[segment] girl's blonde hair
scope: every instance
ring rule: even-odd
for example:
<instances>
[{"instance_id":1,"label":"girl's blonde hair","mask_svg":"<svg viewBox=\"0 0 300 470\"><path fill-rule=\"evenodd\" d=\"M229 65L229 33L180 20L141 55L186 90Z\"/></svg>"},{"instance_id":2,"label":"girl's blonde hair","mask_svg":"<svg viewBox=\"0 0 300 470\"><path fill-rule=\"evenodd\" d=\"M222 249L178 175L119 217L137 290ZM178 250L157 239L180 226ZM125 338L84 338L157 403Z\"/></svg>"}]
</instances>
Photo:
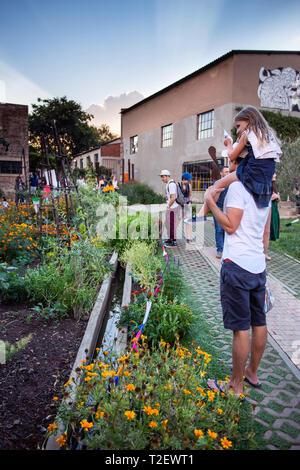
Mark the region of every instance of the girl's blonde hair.
<instances>
[{"instance_id":1,"label":"girl's blonde hair","mask_svg":"<svg viewBox=\"0 0 300 470\"><path fill-rule=\"evenodd\" d=\"M235 117L235 122L240 121L244 121L248 122L248 128L254 132L258 140L259 146L262 146L270 142L270 133L271 131L278 144L280 144L275 132L270 126L258 109L252 106L245 106Z\"/></svg>"}]
</instances>

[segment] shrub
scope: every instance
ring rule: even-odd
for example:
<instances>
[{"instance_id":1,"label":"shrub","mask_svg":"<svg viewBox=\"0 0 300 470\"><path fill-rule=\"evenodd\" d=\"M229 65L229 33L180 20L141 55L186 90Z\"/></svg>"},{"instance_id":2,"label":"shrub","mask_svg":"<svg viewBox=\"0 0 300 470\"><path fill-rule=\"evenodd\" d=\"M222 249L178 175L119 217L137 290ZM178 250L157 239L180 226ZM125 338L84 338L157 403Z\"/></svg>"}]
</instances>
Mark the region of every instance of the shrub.
<instances>
[{"instance_id":1,"label":"shrub","mask_svg":"<svg viewBox=\"0 0 300 470\"><path fill-rule=\"evenodd\" d=\"M136 281L147 290L154 290L157 280L157 275L163 266L162 258L156 256L156 243L152 241L133 241L127 249L125 249L120 258L121 262L125 265L130 264L130 270Z\"/></svg>"},{"instance_id":2,"label":"shrub","mask_svg":"<svg viewBox=\"0 0 300 470\"><path fill-rule=\"evenodd\" d=\"M216 392L207 389L206 382L207 367L211 356L194 345L191 351L177 344L172 348L164 341L156 348L150 351L144 341L138 353L130 352L118 359L111 355L105 356L105 363L96 360L90 364L82 363L79 372L82 382L76 391L74 406L63 404L59 410L57 422L49 425L49 434L56 431L61 421L67 431L56 439L60 446L70 449L122 449L140 450L144 449L177 450L215 449L219 450L240 448L241 444L252 447L252 433L241 433L239 426L241 400L232 394ZM71 383L66 383L67 390Z\"/></svg>"},{"instance_id":3,"label":"shrub","mask_svg":"<svg viewBox=\"0 0 300 470\"><path fill-rule=\"evenodd\" d=\"M161 195L156 193L151 187L146 184L138 182L133 182L121 185L120 184L119 193L127 197L129 205L136 204L160 204L165 203L165 198Z\"/></svg>"},{"instance_id":4,"label":"shrub","mask_svg":"<svg viewBox=\"0 0 300 470\"><path fill-rule=\"evenodd\" d=\"M184 337L191 327L194 318L193 314L186 305L177 300L169 301L160 293L154 301L153 299L151 310L146 324L143 331L151 344L158 344L162 338L170 344L174 344L177 336ZM132 335L137 333L139 327L143 322L146 306L146 300L148 300L144 294L136 296L135 301L125 308L123 310L120 322L120 326L128 325L128 334Z\"/></svg>"},{"instance_id":5,"label":"shrub","mask_svg":"<svg viewBox=\"0 0 300 470\"><path fill-rule=\"evenodd\" d=\"M93 243L88 239L85 240L80 240L73 242L71 250L65 249L60 253L58 247L53 247L52 252L48 253L46 262L35 269L27 269L25 276L26 286L30 300L41 304L45 307L52 307L56 302L57 308L61 315L73 312L75 317L78 318L80 314L87 313L91 310L95 301L99 286L105 275L110 269L110 265L105 259L106 249L100 246L96 239Z\"/></svg>"}]
</instances>

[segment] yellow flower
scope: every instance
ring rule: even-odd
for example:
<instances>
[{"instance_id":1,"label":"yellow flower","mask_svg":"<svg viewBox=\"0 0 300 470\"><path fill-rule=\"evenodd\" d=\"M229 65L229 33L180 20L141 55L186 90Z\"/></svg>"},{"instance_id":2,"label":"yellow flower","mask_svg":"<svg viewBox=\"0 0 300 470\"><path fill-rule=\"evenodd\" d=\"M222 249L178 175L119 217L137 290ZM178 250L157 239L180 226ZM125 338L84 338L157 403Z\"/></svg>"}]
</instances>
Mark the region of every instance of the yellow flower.
<instances>
[{"instance_id":1,"label":"yellow flower","mask_svg":"<svg viewBox=\"0 0 300 470\"><path fill-rule=\"evenodd\" d=\"M149 425L149 427L154 428L158 426L156 422L152 421L151 421Z\"/></svg>"},{"instance_id":2,"label":"yellow flower","mask_svg":"<svg viewBox=\"0 0 300 470\"><path fill-rule=\"evenodd\" d=\"M232 441L229 441L226 437L225 435L222 439L221 437L221 442L222 446L224 449L228 449L228 448L232 447Z\"/></svg>"},{"instance_id":3,"label":"yellow flower","mask_svg":"<svg viewBox=\"0 0 300 470\"><path fill-rule=\"evenodd\" d=\"M164 429L165 429L168 421L168 419L166 419L162 421L161 424Z\"/></svg>"},{"instance_id":4,"label":"yellow flower","mask_svg":"<svg viewBox=\"0 0 300 470\"><path fill-rule=\"evenodd\" d=\"M59 398L56 396L52 398L53 401L57 401Z\"/></svg>"},{"instance_id":5,"label":"yellow flower","mask_svg":"<svg viewBox=\"0 0 300 470\"><path fill-rule=\"evenodd\" d=\"M217 413L221 415L223 412L223 410L219 408L217 411Z\"/></svg>"},{"instance_id":6,"label":"yellow flower","mask_svg":"<svg viewBox=\"0 0 300 470\"><path fill-rule=\"evenodd\" d=\"M191 394L191 392L189 390L185 389L183 389L184 393L187 394Z\"/></svg>"},{"instance_id":7,"label":"yellow flower","mask_svg":"<svg viewBox=\"0 0 300 470\"><path fill-rule=\"evenodd\" d=\"M57 439L56 440L60 447L63 447L66 443L67 438L67 434L66 432L64 433Z\"/></svg>"},{"instance_id":8,"label":"yellow flower","mask_svg":"<svg viewBox=\"0 0 300 470\"><path fill-rule=\"evenodd\" d=\"M126 388L127 391L134 391L135 390L135 386L132 384L128 384Z\"/></svg>"},{"instance_id":9,"label":"yellow flower","mask_svg":"<svg viewBox=\"0 0 300 470\"><path fill-rule=\"evenodd\" d=\"M102 418L103 418L104 414L104 412L102 411L100 412L96 412L96 414L95 415L97 419Z\"/></svg>"},{"instance_id":10,"label":"yellow flower","mask_svg":"<svg viewBox=\"0 0 300 470\"><path fill-rule=\"evenodd\" d=\"M129 376L132 374L130 372L126 371L124 373L125 376Z\"/></svg>"},{"instance_id":11,"label":"yellow flower","mask_svg":"<svg viewBox=\"0 0 300 470\"><path fill-rule=\"evenodd\" d=\"M213 401L215 396L215 392L209 390L208 389L207 394L209 401Z\"/></svg>"},{"instance_id":12,"label":"yellow flower","mask_svg":"<svg viewBox=\"0 0 300 470\"><path fill-rule=\"evenodd\" d=\"M48 430L51 434L55 428L56 430L57 426L55 423L51 423L50 425L49 423Z\"/></svg>"},{"instance_id":13,"label":"yellow flower","mask_svg":"<svg viewBox=\"0 0 300 470\"><path fill-rule=\"evenodd\" d=\"M195 429L194 432L195 436L199 438L197 439L202 439L203 437L203 431L198 429Z\"/></svg>"},{"instance_id":14,"label":"yellow flower","mask_svg":"<svg viewBox=\"0 0 300 470\"><path fill-rule=\"evenodd\" d=\"M135 418L136 414L135 412L131 411L125 411L124 415L126 416L128 420L133 419Z\"/></svg>"},{"instance_id":15,"label":"yellow flower","mask_svg":"<svg viewBox=\"0 0 300 470\"><path fill-rule=\"evenodd\" d=\"M169 390L167 389L172 390L173 389L172 385L166 385L165 384L164 389Z\"/></svg>"},{"instance_id":16,"label":"yellow flower","mask_svg":"<svg viewBox=\"0 0 300 470\"><path fill-rule=\"evenodd\" d=\"M213 432L209 429L208 429L207 433L209 437L212 437L210 438L214 439L216 438L218 434L214 432Z\"/></svg>"}]
</instances>

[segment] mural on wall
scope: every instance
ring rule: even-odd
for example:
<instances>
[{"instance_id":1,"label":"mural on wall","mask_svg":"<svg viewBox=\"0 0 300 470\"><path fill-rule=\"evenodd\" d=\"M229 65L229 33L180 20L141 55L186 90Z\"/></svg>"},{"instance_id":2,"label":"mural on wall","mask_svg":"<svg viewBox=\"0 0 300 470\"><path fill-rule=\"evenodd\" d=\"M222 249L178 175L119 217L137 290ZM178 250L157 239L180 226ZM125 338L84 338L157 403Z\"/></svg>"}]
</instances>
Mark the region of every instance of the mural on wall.
<instances>
[{"instance_id":1,"label":"mural on wall","mask_svg":"<svg viewBox=\"0 0 300 470\"><path fill-rule=\"evenodd\" d=\"M293 69L294 68L288 67L284 68L282 67L272 70L261 67L259 74L259 86L257 92L261 102L261 107L284 109L291 111L300 111L300 72Z\"/></svg>"}]
</instances>

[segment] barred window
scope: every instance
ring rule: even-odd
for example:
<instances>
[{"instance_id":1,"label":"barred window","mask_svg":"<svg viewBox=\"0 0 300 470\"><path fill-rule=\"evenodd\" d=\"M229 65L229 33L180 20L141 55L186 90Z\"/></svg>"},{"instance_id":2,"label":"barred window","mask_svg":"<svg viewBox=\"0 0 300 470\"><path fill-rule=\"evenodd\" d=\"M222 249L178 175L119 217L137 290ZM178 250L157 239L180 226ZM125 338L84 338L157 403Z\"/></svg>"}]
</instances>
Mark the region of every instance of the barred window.
<instances>
[{"instance_id":1,"label":"barred window","mask_svg":"<svg viewBox=\"0 0 300 470\"><path fill-rule=\"evenodd\" d=\"M168 124L170 125L164 126L162 127L161 140L161 146L164 147L168 147L173 145L173 124Z\"/></svg>"},{"instance_id":2,"label":"barred window","mask_svg":"<svg viewBox=\"0 0 300 470\"><path fill-rule=\"evenodd\" d=\"M130 137L130 154L134 154L137 153L138 149L138 137L137 135L135 136Z\"/></svg>"},{"instance_id":3,"label":"barred window","mask_svg":"<svg viewBox=\"0 0 300 470\"><path fill-rule=\"evenodd\" d=\"M0 160L0 173L5 174L21 174L22 170L22 162L20 161L12 161Z\"/></svg>"},{"instance_id":4,"label":"barred window","mask_svg":"<svg viewBox=\"0 0 300 470\"><path fill-rule=\"evenodd\" d=\"M214 120L214 110L211 110L211 111L204 113L199 114L198 117L198 139L203 139L208 138L213 136Z\"/></svg>"}]
</instances>

